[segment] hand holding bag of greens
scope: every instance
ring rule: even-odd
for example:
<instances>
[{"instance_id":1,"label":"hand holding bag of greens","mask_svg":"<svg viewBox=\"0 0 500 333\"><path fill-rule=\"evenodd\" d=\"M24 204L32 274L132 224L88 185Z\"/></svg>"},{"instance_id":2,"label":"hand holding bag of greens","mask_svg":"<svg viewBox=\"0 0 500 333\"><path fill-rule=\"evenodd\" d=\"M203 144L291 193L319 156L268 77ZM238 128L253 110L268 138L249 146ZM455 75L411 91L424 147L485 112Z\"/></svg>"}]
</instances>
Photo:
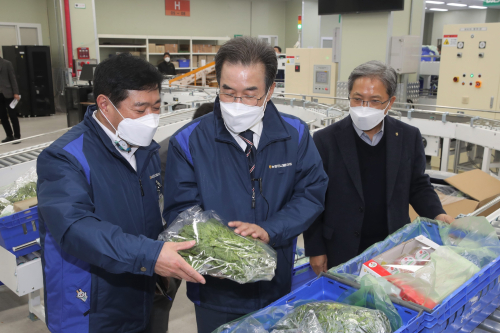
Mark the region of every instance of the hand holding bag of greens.
<instances>
[{"instance_id":1,"label":"hand holding bag of greens","mask_svg":"<svg viewBox=\"0 0 500 333\"><path fill-rule=\"evenodd\" d=\"M201 274L230 279L241 284L263 280L270 281L274 276L277 265L277 255L275 250L268 245L249 236L245 237L237 234L213 211L204 211L197 205L180 214L165 231L160 234L159 240L170 242L181 242L195 240L197 245L188 250L179 251L180 255L197 271Z\"/></svg>"}]
</instances>

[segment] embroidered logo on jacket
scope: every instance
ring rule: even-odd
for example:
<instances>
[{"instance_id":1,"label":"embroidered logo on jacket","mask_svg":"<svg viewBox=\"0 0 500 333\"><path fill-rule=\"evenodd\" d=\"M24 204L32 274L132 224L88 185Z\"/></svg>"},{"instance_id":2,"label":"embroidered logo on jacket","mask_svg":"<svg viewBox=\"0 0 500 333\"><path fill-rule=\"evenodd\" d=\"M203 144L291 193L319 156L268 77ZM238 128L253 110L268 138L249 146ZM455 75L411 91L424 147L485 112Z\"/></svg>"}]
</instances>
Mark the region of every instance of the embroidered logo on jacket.
<instances>
[{"instance_id":1,"label":"embroidered logo on jacket","mask_svg":"<svg viewBox=\"0 0 500 333\"><path fill-rule=\"evenodd\" d=\"M87 298L87 293L83 291L81 290L83 289L78 289L80 290L76 290L77 294L77 296L76 297L84 302L86 302L86 301L88 297Z\"/></svg>"},{"instance_id":2,"label":"embroidered logo on jacket","mask_svg":"<svg viewBox=\"0 0 500 333\"><path fill-rule=\"evenodd\" d=\"M151 179L155 178L161 175L159 174L161 173L158 173L151 175L150 178Z\"/></svg>"},{"instance_id":3,"label":"embroidered logo on jacket","mask_svg":"<svg viewBox=\"0 0 500 333\"><path fill-rule=\"evenodd\" d=\"M273 169L280 168L288 167L294 165L291 163L283 163L285 164L269 165L269 169Z\"/></svg>"}]
</instances>

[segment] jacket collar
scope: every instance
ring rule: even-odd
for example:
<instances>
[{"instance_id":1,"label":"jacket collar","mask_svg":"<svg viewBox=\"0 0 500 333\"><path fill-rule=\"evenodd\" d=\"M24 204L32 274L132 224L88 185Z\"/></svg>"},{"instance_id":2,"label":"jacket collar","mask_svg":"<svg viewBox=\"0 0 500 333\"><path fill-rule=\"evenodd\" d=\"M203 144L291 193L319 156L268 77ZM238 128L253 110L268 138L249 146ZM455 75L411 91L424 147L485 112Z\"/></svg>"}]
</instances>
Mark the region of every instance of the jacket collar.
<instances>
[{"instance_id":1,"label":"jacket collar","mask_svg":"<svg viewBox=\"0 0 500 333\"><path fill-rule=\"evenodd\" d=\"M101 127L92 116L97 109L97 105L93 105L88 107L84 119L84 123L92 132L98 136L103 144L108 150L111 154L124 161L125 161L128 166L130 164L119 153L116 148L111 141L108 136ZM139 147L135 154L136 154L137 166L137 172L140 172L142 166L139 165L139 161L143 159L142 157L144 153L148 154L156 151L160 148L159 144L153 141L150 145L146 147Z\"/></svg>"},{"instance_id":2,"label":"jacket collar","mask_svg":"<svg viewBox=\"0 0 500 333\"><path fill-rule=\"evenodd\" d=\"M404 134L403 129L396 120L389 116L384 118L384 134L387 146L386 159L386 183L387 203L389 203L392 197L400 163L403 137ZM364 200L358 157L355 140L356 133L353 129L353 123L351 117L349 116L342 121L341 130L335 133L340 151L350 176L360 197Z\"/></svg>"},{"instance_id":3,"label":"jacket collar","mask_svg":"<svg viewBox=\"0 0 500 333\"><path fill-rule=\"evenodd\" d=\"M281 140L290 139L291 136L284 124L280 114L272 101L268 101L263 119L263 129L259 143L259 147L257 151L259 151L266 147L270 143ZM215 125L216 141L224 142L232 144L239 148L239 147L233 137L229 132L226 127L223 120L220 107L219 98L217 97L215 101L214 110L214 121Z\"/></svg>"}]
</instances>

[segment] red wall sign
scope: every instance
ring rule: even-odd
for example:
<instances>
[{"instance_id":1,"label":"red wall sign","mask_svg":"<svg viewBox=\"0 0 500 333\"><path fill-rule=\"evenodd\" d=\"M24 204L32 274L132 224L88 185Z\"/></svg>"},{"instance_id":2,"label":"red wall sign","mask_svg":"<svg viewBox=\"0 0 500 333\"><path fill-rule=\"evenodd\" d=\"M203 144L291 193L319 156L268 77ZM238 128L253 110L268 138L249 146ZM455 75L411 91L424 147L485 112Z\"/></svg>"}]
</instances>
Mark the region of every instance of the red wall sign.
<instances>
[{"instance_id":1,"label":"red wall sign","mask_svg":"<svg viewBox=\"0 0 500 333\"><path fill-rule=\"evenodd\" d=\"M189 17L190 15L190 1L188 0L165 0L165 15L170 16L184 16Z\"/></svg>"}]
</instances>

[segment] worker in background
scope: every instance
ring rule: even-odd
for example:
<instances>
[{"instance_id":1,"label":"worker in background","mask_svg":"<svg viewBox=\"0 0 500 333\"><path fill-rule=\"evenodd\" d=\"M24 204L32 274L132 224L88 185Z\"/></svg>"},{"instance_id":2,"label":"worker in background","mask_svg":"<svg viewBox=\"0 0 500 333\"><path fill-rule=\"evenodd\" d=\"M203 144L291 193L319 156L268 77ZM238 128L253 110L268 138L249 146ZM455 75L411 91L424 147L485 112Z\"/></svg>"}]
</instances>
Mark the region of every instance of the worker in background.
<instances>
[{"instance_id":1,"label":"worker in background","mask_svg":"<svg viewBox=\"0 0 500 333\"><path fill-rule=\"evenodd\" d=\"M182 280L170 277L166 279L163 279L168 296L159 293L155 294L151 319L151 333L164 333L168 331L169 315L170 310L173 304L174 299ZM164 181L166 160L167 156L170 137L158 143L160 146L159 152L161 163L161 172L162 184ZM205 103L198 107L193 116L193 120L213 111L214 103Z\"/></svg>"},{"instance_id":2,"label":"worker in background","mask_svg":"<svg viewBox=\"0 0 500 333\"><path fill-rule=\"evenodd\" d=\"M213 210L233 227L235 232L243 236L250 236L271 245L277 251L278 261L275 276L272 281L263 281L241 285L229 280L206 276L206 285L188 283L188 296L195 304L198 333L211 332L221 325L264 307L291 292L291 272L294 260L293 240L308 227L324 209L323 203L328 179L322 167L322 162L305 123L295 117L280 113L270 99L275 87L274 81L277 68L277 59L273 48L263 41L249 37L240 37L229 41L221 47L215 58L216 74L220 89L212 112L187 124L171 137L165 173L165 200L164 217L168 225L183 211L197 204L205 210Z\"/></svg>"},{"instance_id":3,"label":"worker in background","mask_svg":"<svg viewBox=\"0 0 500 333\"><path fill-rule=\"evenodd\" d=\"M169 52L165 52L163 56L164 61L158 65L158 69L162 74L167 75L176 75L176 72L174 64L171 61L170 53Z\"/></svg>"},{"instance_id":4,"label":"worker in background","mask_svg":"<svg viewBox=\"0 0 500 333\"><path fill-rule=\"evenodd\" d=\"M279 46L275 46L274 48L276 55L282 54L280 53L282 52L280 47Z\"/></svg>"},{"instance_id":5,"label":"worker in background","mask_svg":"<svg viewBox=\"0 0 500 333\"><path fill-rule=\"evenodd\" d=\"M161 163L161 169L162 181L164 180L165 170L170 137L169 137L164 140L160 142L159 141L160 148L159 152ZM193 116L192 120L194 120L200 117L213 111L214 107L214 103L205 103L198 107Z\"/></svg>"},{"instance_id":6,"label":"worker in background","mask_svg":"<svg viewBox=\"0 0 500 333\"><path fill-rule=\"evenodd\" d=\"M44 279L46 322L50 332L152 332L148 326L157 280L155 274L203 283L205 279L179 256L177 250L191 248L195 242L167 243L156 240L163 228L159 204L161 196L159 146L152 139L157 129L161 102L160 95L162 76L153 65L129 54L121 54L101 62L95 69L94 90L97 105L89 107L83 121L54 142L39 155L37 162L38 182L37 186Z\"/></svg>"},{"instance_id":7,"label":"worker in background","mask_svg":"<svg viewBox=\"0 0 500 333\"><path fill-rule=\"evenodd\" d=\"M330 178L325 203L325 211L304 234L306 256L310 257L311 266L317 274L347 261L356 256L375 243L383 240L389 235L410 222L409 211L410 203L420 216L443 221L449 223L454 219L446 215L425 171L425 154L421 135L418 129L386 115L396 100L397 75L394 69L377 61L370 61L355 68L348 80L350 109L348 117L315 133L314 140L322 158L325 171Z\"/></svg>"},{"instance_id":8,"label":"worker in background","mask_svg":"<svg viewBox=\"0 0 500 333\"><path fill-rule=\"evenodd\" d=\"M20 132L20 128L17 111L9 107L13 99L20 100L19 90L14 69L11 62L0 57L0 120L6 134L6 138L0 142L4 143L20 139L21 135ZM9 122L9 117L12 125Z\"/></svg>"}]
</instances>

